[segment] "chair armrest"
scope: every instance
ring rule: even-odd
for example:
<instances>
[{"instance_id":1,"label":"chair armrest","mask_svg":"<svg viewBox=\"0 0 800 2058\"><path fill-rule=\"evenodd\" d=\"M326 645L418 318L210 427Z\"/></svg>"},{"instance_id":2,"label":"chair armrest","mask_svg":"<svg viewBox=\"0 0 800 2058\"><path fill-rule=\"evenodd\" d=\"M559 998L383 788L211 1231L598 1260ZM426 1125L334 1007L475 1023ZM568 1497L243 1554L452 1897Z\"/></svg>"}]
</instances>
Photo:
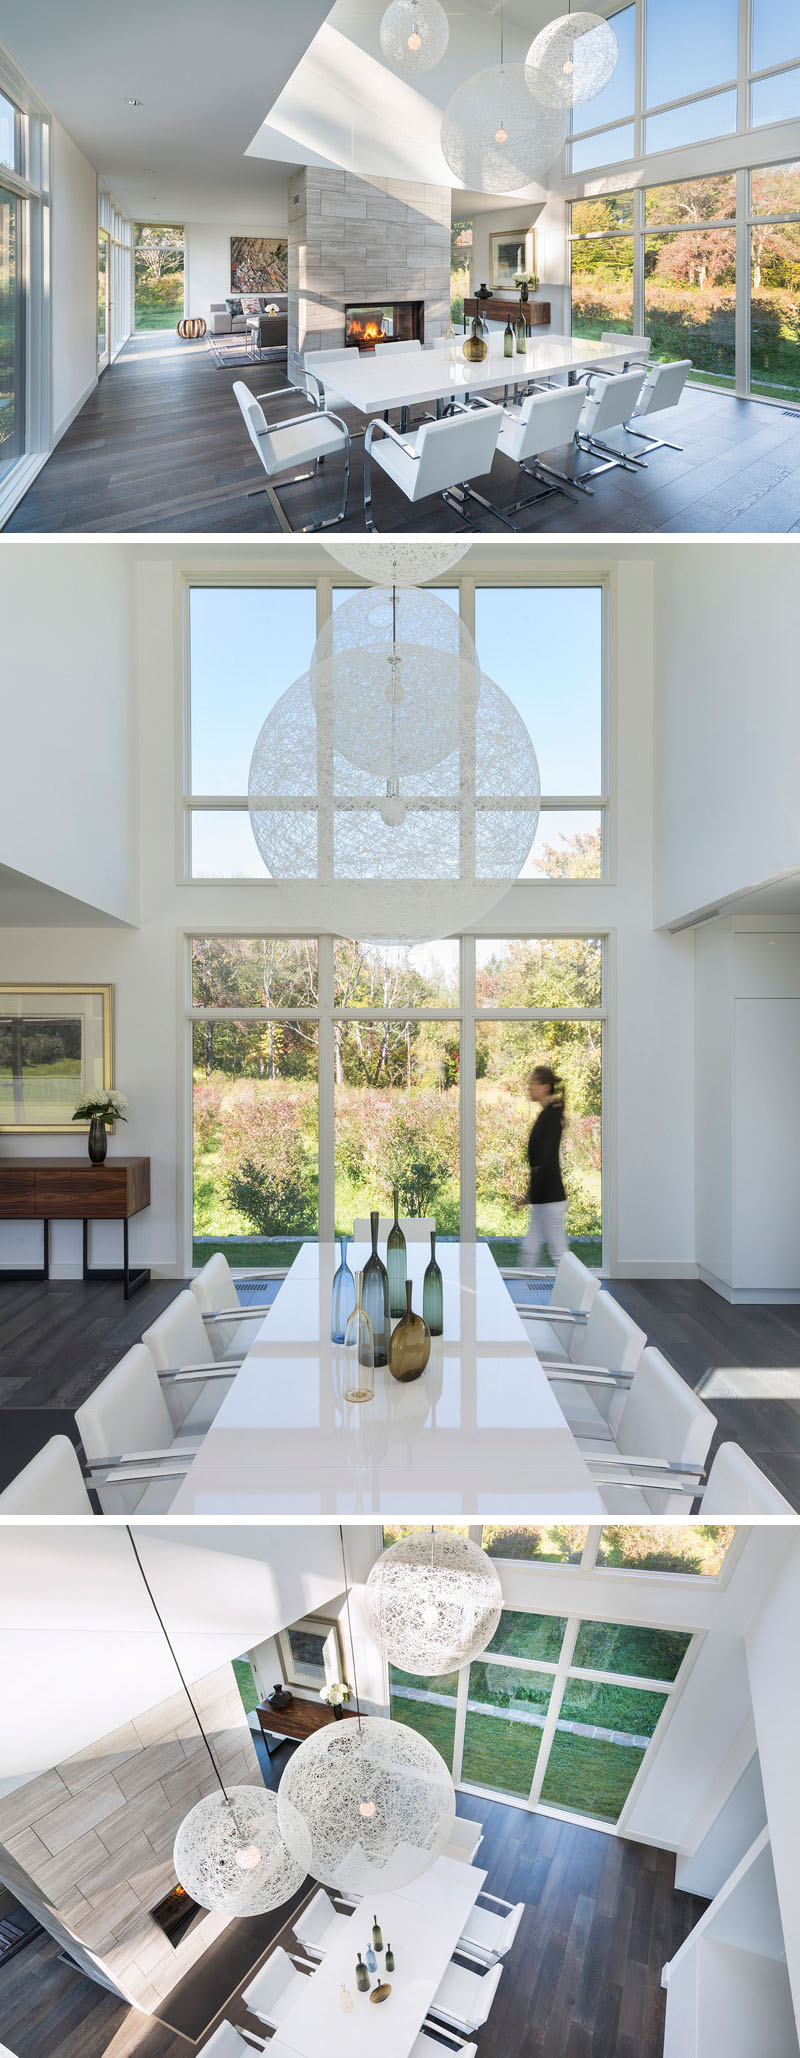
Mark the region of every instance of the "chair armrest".
<instances>
[{"instance_id":1,"label":"chair armrest","mask_svg":"<svg viewBox=\"0 0 800 2058\"><path fill-rule=\"evenodd\" d=\"M382 417L376 417L371 420L365 433L364 442L365 450L371 451L374 436L379 433L395 441L408 457L414 461L418 461L418 453L391 424L383 421Z\"/></svg>"},{"instance_id":2,"label":"chair armrest","mask_svg":"<svg viewBox=\"0 0 800 2058\"><path fill-rule=\"evenodd\" d=\"M315 401L311 395L306 394L315 407L324 407L325 399L325 390L323 380L314 372L304 367L303 376L306 382L310 382L317 388L317 397Z\"/></svg>"},{"instance_id":3,"label":"chair armrest","mask_svg":"<svg viewBox=\"0 0 800 2058\"><path fill-rule=\"evenodd\" d=\"M681 1494L686 1499L687 1491L692 1490L692 1481L684 1483L679 1479L652 1473L633 1476L622 1476L613 1472L606 1475L592 1469L591 1477L595 1487L610 1486L620 1490L641 1490L656 1489L660 1492ZM692 1497L696 1498L702 1490L698 1482L694 1486Z\"/></svg>"},{"instance_id":4,"label":"chair armrest","mask_svg":"<svg viewBox=\"0 0 800 2058\"><path fill-rule=\"evenodd\" d=\"M183 1479L190 1468L192 1458L188 1458L183 1462L173 1462L154 1467L147 1467L134 1465L114 1467L107 1473L103 1468L103 1461L98 1461L98 1465L89 1468L84 1475L87 1483L95 1487L105 1484L112 1485L160 1480Z\"/></svg>"},{"instance_id":5,"label":"chair armrest","mask_svg":"<svg viewBox=\"0 0 800 2058\"><path fill-rule=\"evenodd\" d=\"M265 1312L269 1311L270 1303L263 1303L251 1308L242 1306L238 1308L209 1314L202 1314L203 1323L208 1326L223 1325L253 1319L263 1320Z\"/></svg>"},{"instance_id":6,"label":"chair armrest","mask_svg":"<svg viewBox=\"0 0 800 2058\"><path fill-rule=\"evenodd\" d=\"M499 1907L505 1908L508 1912L512 1912L514 1904L506 1899L494 1895L482 1889L477 1897L478 1900L487 1900L492 1902Z\"/></svg>"},{"instance_id":7,"label":"chair armrest","mask_svg":"<svg viewBox=\"0 0 800 2058\"><path fill-rule=\"evenodd\" d=\"M295 1953L289 1952L288 1955L292 1963L296 1965L299 1969L312 1973L318 1969L317 1964L310 1960Z\"/></svg>"},{"instance_id":8,"label":"chair armrest","mask_svg":"<svg viewBox=\"0 0 800 2058\"><path fill-rule=\"evenodd\" d=\"M553 1319L563 1324L578 1326L584 1326L588 1320L588 1313L573 1312L554 1307L550 1304L541 1308L532 1307L528 1308L525 1303L513 1303L518 1310L523 1315L525 1320L539 1320L549 1321Z\"/></svg>"},{"instance_id":9,"label":"chair armrest","mask_svg":"<svg viewBox=\"0 0 800 2058\"><path fill-rule=\"evenodd\" d=\"M186 1439L177 1439L174 1444L166 1448L139 1451L135 1450L119 1454L111 1454L87 1461L91 1467L111 1468L136 1464L149 1464L164 1461L171 1461L185 1457L190 1459L197 1454L203 1439L199 1436Z\"/></svg>"},{"instance_id":10,"label":"chair armrest","mask_svg":"<svg viewBox=\"0 0 800 2058\"><path fill-rule=\"evenodd\" d=\"M615 1450L596 1457L584 1451L584 1455L589 1466L628 1467L667 1473L673 1476L704 1478L706 1469L705 1464L692 1464L687 1462L653 1458L646 1455L626 1455Z\"/></svg>"},{"instance_id":11,"label":"chair armrest","mask_svg":"<svg viewBox=\"0 0 800 2058\"><path fill-rule=\"evenodd\" d=\"M447 2040L453 2048L460 2051L467 2048L467 2040L459 2037L455 2031L448 2026L444 2029L441 2022L427 2015L425 2019L428 2026L436 2032L437 2037Z\"/></svg>"},{"instance_id":12,"label":"chair armrest","mask_svg":"<svg viewBox=\"0 0 800 2058\"><path fill-rule=\"evenodd\" d=\"M247 2044L259 2051L264 2052L268 2049L268 2041L259 2038L249 2030L244 2028L239 2025L234 2025L237 2035Z\"/></svg>"},{"instance_id":13,"label":"chair armrest","mask_svg":"<svg viewBox=\"0 0 800 2058\"><path fill-rule=\"evenodd\" d=\"M173 1383L206 1379L230 1378L236 1370L240 1370L244 1358L214 1360L210 1364L194 1365L172 1368L166 1368L158 1373L159 1380L163 1383Z\"/></svg>"},{"instance_id":14,"label":"chair armrest","mask_svg":"<svg viewBox=\"0 0 800 2058\"><path fill-rule=\"evenodd\" d=\"M591 1377L594 1382L598 1380L616 1385L630 1385L635 1375L631 1372L616 1372L604 1367L590 1364L578 1365L571 1361L559 1361L552 1359L543 1362L543 1367L549 1379L554 1374L579 1381Z\"/></svg>"}]
</instances>

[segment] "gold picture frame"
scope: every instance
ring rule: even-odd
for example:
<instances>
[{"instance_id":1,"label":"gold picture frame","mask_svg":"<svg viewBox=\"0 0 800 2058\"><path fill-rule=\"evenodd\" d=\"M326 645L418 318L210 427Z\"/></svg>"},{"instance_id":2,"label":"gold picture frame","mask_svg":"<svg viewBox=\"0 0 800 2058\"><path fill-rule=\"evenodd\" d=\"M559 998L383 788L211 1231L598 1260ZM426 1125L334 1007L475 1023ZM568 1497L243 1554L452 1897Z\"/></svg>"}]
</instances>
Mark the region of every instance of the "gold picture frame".
<instances>
[{"instance_id":1,"label":"gold picture frame","mask_svg":"<svg viewBox=\"0 0 800 2058\"><path fill-rule=\"evenodd\" d=\"M524 272L526 277L532 273L536 278L536 246L535 229L524 231L514 230L490 233L489 240L490 262L490 284L493 289L512 293L516 290L514 284L515 275Z\"/></svg>"},{"instance_id":2,"label":"gold picture frame","mask_svg":"<svg viewBox=\"0 0 800 2058\"><path fill-rule=\"evenodd\" d=\"M88 1123L72 1123L72 1110L83 1093L114 1086L114 990L111 984L92 982L0 982L0 1134L57 1134L69 1130L88 1131Z\"/></svg>"},{"instance_id":3,"label":"gold picture frame","mask_svg":"<svg viewBox=\"0 0 800 2058\"><path fill-rule=\"evenodd\" d=\"M336 1679L345 1681L343 1648L340 1624L337 1619L320 1616L309 1616L276 1632L276 1642L285 1685L306 1692L318 1691Z\"/></svg>"}]
</instances>

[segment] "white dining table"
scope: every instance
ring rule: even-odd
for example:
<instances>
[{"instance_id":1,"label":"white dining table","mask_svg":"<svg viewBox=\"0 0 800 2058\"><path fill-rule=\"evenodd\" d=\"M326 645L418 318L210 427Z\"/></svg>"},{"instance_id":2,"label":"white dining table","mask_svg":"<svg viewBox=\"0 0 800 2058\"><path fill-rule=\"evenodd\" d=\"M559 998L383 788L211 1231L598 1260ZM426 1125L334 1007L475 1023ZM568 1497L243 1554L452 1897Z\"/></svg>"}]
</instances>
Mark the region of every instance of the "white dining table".
<instances>
[{"instance_id":1,"label":"white dining table","mask_svg":"<svg viewBox=\"0 0 800 2058\"><path fill-rule=\"evenodd\" d=\"M529 338L524 353L504 356L501 336L491 339L487 358L480 364L466 361L459 341L452 359L440 342L428 350L395 352L389 344L365 354L354 348L347 353L347 361L319 368L328 401L351 406L365 416L396 410L407 411L414 405L457 400L494 390L590 371L601 366L608 370L621 369L629 339L621 337L618 352L598 341L556 334ZM314 353L307 354L308 369L315 369Z\"/></svg>"},{"instance_id":2,"label":"white dining table","mask_svg":"<svg viewBox=\"0 0 800 2058\"><path fill-rule=\"evenodd\" d=\"M487 1876L486 1871L442 1856L419 1880L402 1889L360 1902L281 2021L279 2032L268 2048L289 2051L299 2058L373 2058L378 2047L383 2058L407 2058L414 2043ZM391 1944L396 1969L384 1974L384 1955L378 1957L378 1973L372 1976L372 1987L383 1977L391 1984L391 1995L378 2005L356 1989L355 1969L358 1952L365 1961L375 1914L380 1925L384 1947ZM339 2003L342 1984L348 1988L355 2002L351 2013L343 2012Z\"/></svg>"},{"instance_id":3,"label":"white dining table","mask_svg":"<svg viewBox=\"0 0 800 2058\"><path fill-rule=\"evenodd\" d=\"M438 1243L437 1254L444 1282L444 1335L432 1340L429 1364L417 1382L401 1386L386 1368L376 1368L374 1400L361 1404L344 1401L354 1354L330 1341L332 1280L340 1256L334 1244L303 1244L247 1352L172 1504L173 1514L224 1515L419 1517L444 1520L463 1515L511 1520L535 1513L542 1522L596 1520L604 1514L600 1496L486 1243ZM428 1245L408 1243L407 1257L415 1310L420 1311ZM356 1245L347 1253L353 1270L364 1266L369 1248Z\"/></svg>"}]
</instances>

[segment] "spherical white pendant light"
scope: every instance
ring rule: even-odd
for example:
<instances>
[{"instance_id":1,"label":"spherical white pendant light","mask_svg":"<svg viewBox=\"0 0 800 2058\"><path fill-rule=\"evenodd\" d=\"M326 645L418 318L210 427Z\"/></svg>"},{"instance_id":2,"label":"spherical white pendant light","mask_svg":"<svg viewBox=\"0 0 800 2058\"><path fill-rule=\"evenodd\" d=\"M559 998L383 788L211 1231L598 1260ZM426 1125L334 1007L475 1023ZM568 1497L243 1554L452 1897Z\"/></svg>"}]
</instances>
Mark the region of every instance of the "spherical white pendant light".
<instances>
[{"instance_id":1,"label":"spherical white pendant light","mask_svg":"<svg viewBox=\"0 0 800 2058\"><path fill-rule=\"evenodd\" d=\"M449 24L447 15L439 0L392 0L383 16L380 27L380 40L384 55L395 68L410 73L422 73L432 68L445 53L449 38Z\"/></svg>"},{"instance_id":2,"label":"spherical white pendant light","mask_svg":"<svg viewBox=\"0 0 800 2058\"><path fill-rule=\"evenodd\" d=\"M259 1914L283 1904L302 1886L306 1870L287 1848L279 1827L275 1793L259 1787L236 1786L200 1799L181 1823L174 1845L174 1867L180 1885L204 1908L233 1917Z\"/></svg>"},{"instance_id":3,"label":"spherical white pendant light","mask_svg":"<svg viewBox=\"0 0 800 2058\"><path fill-rule=\"evenodd\" d=\"M299 1746L283 1774L278 1790L278 1820L284 1840L302 1870L329 1887L360 1895L394 1890L414 1880L430 1867L448 1843L456 1808L453 1781L442 1758L429 1741L410 1727L383 1718L365 1717L329 1724Z\"/></svg>"},{"instance_id":4,"label":"spherical white pendant light","mask_svg":"<svg viewBox=\"0 0 800 2058\"><path fill-rule=\"evenodd\" d=\"M440 1677L458 1669L485 1651L499 1622L502 1606L502 1588L496 1567L475 1542L444 1530L417 1531L385 1550L370 1571L365 1590L369 1634L391 1662L407 1672Z\"/></svg>"},{"instance_id":5,"label":"spherical white pendant light","mask_svg":"<svg viewBox=\"0 0 800 2058\"><path fill-rule=\"evenodd\" d=\"M499 194L512 193L542 178L562 149L566 136L567 117L564 105L547 105L532 96L524 64L509 64L489 68L471 77L454 93L443 114L440 145L448 166L461 183L470 189Z\"/></svg>"},{"instance_id":6,"label":"spherical white pendant light","mask_svg":"<svg viewBox=\"0 0 800 2058\"><path fill-rule=\"evenodd\" d=\"M352 764L392 783L435 766L458 750L461 704L473 687L478 664L473 640L454 609L432 591L413 587L390 590L372 587L360 590L333 610L317 640L309 667L311 693L316 708L329 710L334 750Z\"/></svg>"},{"instance_id":7,"label":"spherical white pendant light","mask_svg":"<svg viewBox=\"0 0 800 2058\"><path fill-rule=\"evenodd\" d=\"M324 547L340 566L355 576L367 579L383 588L420 587L450 572L471 547L470 539L402 538L388 539L377 537L366 539L324 540Z\"/></svg>"},{"instance_id":8,"label":"spherical white pendant light","mask_svg":"<svg viewBox=\"0 0 800 2058\"><path fill-rule=\"evenodd\" d=\"M549 23L535 38L529 49L525 67L529 90L541 103L552 108L562 106L566 109L586 104L598 95L612 77L619 55L618 41L611 23L591 12L580 11Z\"/></svg>"}]
</instances>

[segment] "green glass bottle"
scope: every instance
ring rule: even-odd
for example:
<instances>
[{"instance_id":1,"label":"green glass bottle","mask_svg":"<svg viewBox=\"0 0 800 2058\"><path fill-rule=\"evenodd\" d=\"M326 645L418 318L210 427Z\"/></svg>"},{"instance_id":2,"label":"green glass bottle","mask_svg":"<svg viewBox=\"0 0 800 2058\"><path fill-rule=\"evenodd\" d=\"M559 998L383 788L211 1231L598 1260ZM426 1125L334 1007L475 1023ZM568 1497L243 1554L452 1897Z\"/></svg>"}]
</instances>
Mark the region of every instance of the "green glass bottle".
<instances>
[{"instance_id":1,"label":"green glass bottle","mask_svg":"<svg viewBox=\"0 0 800 2058\"><path fill-rule=\"evenodd\" d=\"M355 1969L356 1985L359 1992L365 1992L369 1991L370 1982L368 1970L362 1959L361 1955L359 1952Z\"/></svg>"},{"instance_id":2,"label":"green glass bottle","mask_svg":"<svg viewBox=\"0 0 800 2058\"><path fill-rule=\"evenodd\" d=\"M371 1254L364 1269L362 1278L361 1301L372 1328L373 1336L374 1366L386 1366L388 1360L388 1349L391 1332L389 1283L388 1272L378 1254L377 1245L379 1225L379 1214L371 1211L370 1220L372 1247Z\"/></svg>"},{"instance_id":3,"label":"green glass bottle","mask_svg":"<svg viewBox=\"0 0 800 2058\"><path fill-rule=\"evenodd\" d=\"M405 1313L406 1259L406 1240L398 1219L398 1189L396 1185L393 1190L394 1220L387 1241L387 1262L389 1283L390 1315L395 1318L400 1317Z\"/></svg>"},{"instance_id":4,"label":"green glass bottle","mask_svg":"<svg viewBox=\"0 0 800 2058\"><path fill-rule=\"evenodd\" d=\"M504 357L511 357L514 352L514 335L509 316L504 334Z\"/></svg>"},{"instance_id":5,"label":"green glass bottle","mask_svg":"<svg viewBox=\"0 0 800 2058\"><path fill-rule=\"evenodd\" d=\"M527 329L521 301L516 324L516 351L519 353L525 353L527 345Z\"/></svg>"},{"instance_id":6,"label":"green glass bottle","mask_svg":"<svg viewBox=\"0 0 800 2058\"><path fill-rule=\"evenodd\" d=\"M424 1275L423 1286L423 1316L432 1337L442 1335L443 1331L443 1283L442 1274L436 1259L436 1232L434 1228L431 1232L431 1258Z\"/></svg>"},{"instance_id":7,"label":"green glass bottle","mask_svg":"<svg viewBox=\"0 0 800 2058\"><path fill-rule=\"evenodd\" d=\"M391 1948L391 1945L387 1943L385 1962L385 1968L387 1973L395 1971L395 1958Z\"/></svg>"},{"instance_id":8,"label":"green glass bottle","mask_svg":"<svg viewBox=\"0 0 800 2058\"><path fill-rule=\"evenodd\" d=\"M377 1916L373 1914L372 1944L375 1952L380 1953L383 1949L382 1933L378 1921Z\"/></svg>"}]
</instances>

